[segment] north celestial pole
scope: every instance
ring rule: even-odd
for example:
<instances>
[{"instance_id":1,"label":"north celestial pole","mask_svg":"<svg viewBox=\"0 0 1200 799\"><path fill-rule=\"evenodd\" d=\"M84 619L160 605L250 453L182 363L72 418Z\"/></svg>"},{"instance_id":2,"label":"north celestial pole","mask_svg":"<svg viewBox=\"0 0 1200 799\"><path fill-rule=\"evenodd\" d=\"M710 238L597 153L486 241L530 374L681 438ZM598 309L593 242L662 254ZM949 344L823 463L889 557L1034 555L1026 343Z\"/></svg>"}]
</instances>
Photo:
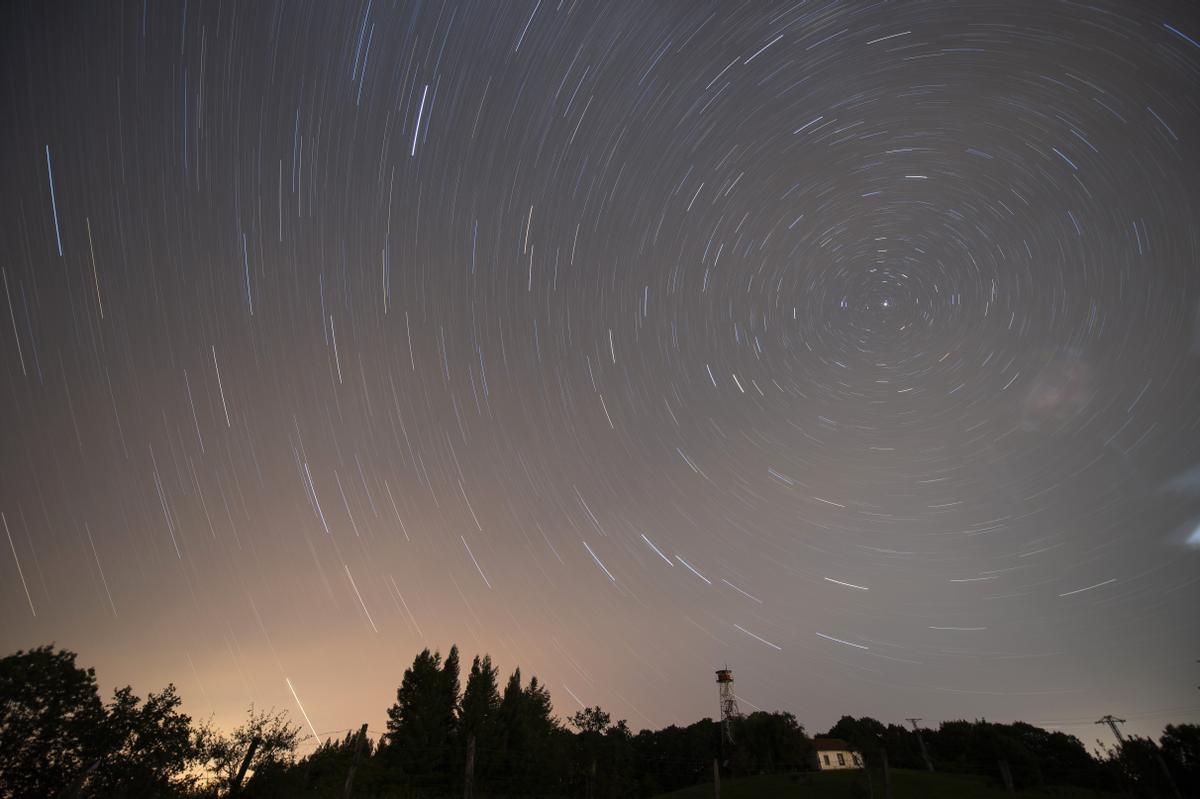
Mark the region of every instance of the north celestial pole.
<instances>
[{"instance_id":1,"label":"north celestial pole","mask_svg":"<svg viewBox=\"0 0 1200 799\"><path fill-rule=\"evenodd\" d=\"M1119 713L1134 733L1200 717L1196 688L1200 570L1200 13L1188 2L599 3L563 1L363 3L6 3L0 14L4 70L0 247L7 319L0 327L0 506L7 542L0 570L0 642L6 652L55 642L97 668L102 687L178 685L188 711L232 727L249 706L286 708L316 734L381 728L404 669L419 649L458 646L545 681L562 716L596 703L638 729L714 716L712 670L730 663L747 706L791 711L814 732L846 715L1031 721L1092 738L1097 715Z\"/></svg>"}]
</instances>

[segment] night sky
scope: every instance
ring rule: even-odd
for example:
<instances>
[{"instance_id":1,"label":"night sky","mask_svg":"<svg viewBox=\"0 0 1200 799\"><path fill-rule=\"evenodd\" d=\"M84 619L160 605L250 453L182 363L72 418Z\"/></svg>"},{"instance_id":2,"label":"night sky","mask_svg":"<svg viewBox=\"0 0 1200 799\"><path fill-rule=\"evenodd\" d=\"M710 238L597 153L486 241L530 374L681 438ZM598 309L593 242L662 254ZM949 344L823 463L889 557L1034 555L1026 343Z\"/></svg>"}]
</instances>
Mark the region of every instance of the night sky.
<instances>
[{"instance_id":1,"label":"night sky","mask_svg":"<svg viewBox=\"0 0 1200 799\"><path fill-rule=\"evenodd\" d=\"M1192 2L641 2L153 2L4 4L1 14L0 297L0 643L5 653L55 641L98 669L103 690L130 682L141 693L175 681L191 714L232 727L250 704L285 709L308 730L380 729L404 669L422 647L491 653L505 674L517 665L548 683L559 717L598 703L635 728L690 722L718 712L714 668L732 666L743 710L786 709L815 732L842 716L1024 719L1106 739L1093 720L1112 712L1143 732L1200 715L1200 13Z\"/></svg>"}]
</instances>

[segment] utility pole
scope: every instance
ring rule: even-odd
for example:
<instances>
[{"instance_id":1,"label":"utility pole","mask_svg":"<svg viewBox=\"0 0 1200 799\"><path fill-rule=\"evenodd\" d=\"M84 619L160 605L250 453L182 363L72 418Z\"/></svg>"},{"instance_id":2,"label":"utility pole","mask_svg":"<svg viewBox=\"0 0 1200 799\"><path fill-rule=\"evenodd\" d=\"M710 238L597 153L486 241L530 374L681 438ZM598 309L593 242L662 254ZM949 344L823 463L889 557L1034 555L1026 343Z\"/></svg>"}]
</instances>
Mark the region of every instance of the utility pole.
<instances>
[{"instance_id":1,"label":"utility pole","mask_svg":"<svg viewBox=\"0 0 1200 799\"><path fill-rule=\"evenodd\" d=\"M916 724L924 719L918 718L907 718L906 720L910 722L917 737L924 762L928 771L933 772L934 768L931 760L928 754L925 743L921 734L920 730Z\"/></svg>"},{"instance_id":2,"label":"utility pole","mask_svg":"<svg viewBox=\"0 0 1200 799\"><path fill-rule=\"evenodd\" d=\"M1125 719L1119 719L1109 714L1094 722L1097 724L1106 724L1111 730L1118 741L1120 746L1124 746L1125 740L1117 725L1125 723Z\"/></svg>"},{"instance_id":3,"label":"utility pole","mask_svg":"<svg viewBox=\"0 0 1200 799\"><path fill-rule=\"evenodd\" d=\"M885 799L893 799L892 788L889 763L886 749L881 749L881 755L883 768Z\"/></svg>"},{"instance_id":4,"label":"utility pole","mask_svg":"<svg viewBox=\"0 0 1200 799\"><path fill-rule=\"evenodd\" d=\"M352 761L349 769L344 787L344 799L350 799L356 770L359 764L367 735L368 724L364 723L361 727L356 738L355 746Z\"/></svg>"},{"instance_id":5,"label":"utility pole","mask_svg":"<svg viewBox=\"0 0 1200 799\"><path fill-rule=\"evenodd\" d=\"M718 758L714 758L713 763L714 785L714 793L715 799L720 799L720 774Z\"/></svg>"},{"instance_id":6,"label":"utility pole","mask_svg":"<svg viewBox=\"0 0 1200 799\"><path fill-rule=\"evenodd\" d=\"M233 796L237 794L257 748L261 742L260 736L253 736L251 740L247 751L236 775L230 787L229 795Z\"/></svg>"}]
</instances>

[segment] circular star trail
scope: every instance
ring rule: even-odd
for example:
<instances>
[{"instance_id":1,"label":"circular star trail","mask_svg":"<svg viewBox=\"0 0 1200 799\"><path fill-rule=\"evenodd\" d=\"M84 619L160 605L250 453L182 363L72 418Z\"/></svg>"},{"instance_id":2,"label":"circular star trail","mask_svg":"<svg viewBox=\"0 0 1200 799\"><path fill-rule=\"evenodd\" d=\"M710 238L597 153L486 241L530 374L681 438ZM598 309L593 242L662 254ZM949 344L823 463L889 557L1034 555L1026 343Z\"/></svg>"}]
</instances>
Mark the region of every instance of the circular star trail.
<instances>
[{"instance_id":1,"label":"circular star trail","mask_svg":"<svg viewBox=\"0 0 1200 799\"><path fill-rule=\"evenodd\" d=\"M746 706L790 710L815 730L843 715L1017 718L1067 727L1109 710L1152 725L1193 707L1200 506L1200 235L1200 18L1189 3L984 2L619 4L537 3L11 4L3 11L3 134L0 506L5 534L0 641L10 650L55 641L98 667L102 681L153 688L175 680L192 712L232 721L250 703L304 708L319 731L379 726L404 667L419 648L458 645L544 678L561 714L598 703L637 727L691 721L716 711L711 669L729 662Z\"/></svg>"}]
</instances>

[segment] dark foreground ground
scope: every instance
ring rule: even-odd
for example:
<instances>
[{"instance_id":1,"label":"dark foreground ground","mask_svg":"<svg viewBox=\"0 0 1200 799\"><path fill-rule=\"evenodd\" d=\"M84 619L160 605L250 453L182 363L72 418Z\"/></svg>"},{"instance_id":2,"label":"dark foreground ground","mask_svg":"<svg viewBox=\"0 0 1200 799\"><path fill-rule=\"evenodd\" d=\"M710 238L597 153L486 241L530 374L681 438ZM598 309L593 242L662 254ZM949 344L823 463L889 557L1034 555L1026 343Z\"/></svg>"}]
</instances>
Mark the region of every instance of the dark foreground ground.
<instances>
[{"instance_id":1,"label":"dark foreground ground","mask_svg":"<svg viewBox=\"0 0 1200 799\"><path fill-rule=\"evenodd\" d=\"M867 799L871 796L863 771L834 772L767 775L722 781L720 799L764 799L776 797L788 799ZM975 776L892 769L892 799L1010 799L1004 787ZM1118 795L1075 788L1044 788L1037 790L1016 792L1015 796L1030 799L1095 799ZM662 795L659 799L712 799L715 787L710 783ZM874 771L871 775L875 799L884 799L884 790L881 774Z\"/></svg>"}]
</instances>

